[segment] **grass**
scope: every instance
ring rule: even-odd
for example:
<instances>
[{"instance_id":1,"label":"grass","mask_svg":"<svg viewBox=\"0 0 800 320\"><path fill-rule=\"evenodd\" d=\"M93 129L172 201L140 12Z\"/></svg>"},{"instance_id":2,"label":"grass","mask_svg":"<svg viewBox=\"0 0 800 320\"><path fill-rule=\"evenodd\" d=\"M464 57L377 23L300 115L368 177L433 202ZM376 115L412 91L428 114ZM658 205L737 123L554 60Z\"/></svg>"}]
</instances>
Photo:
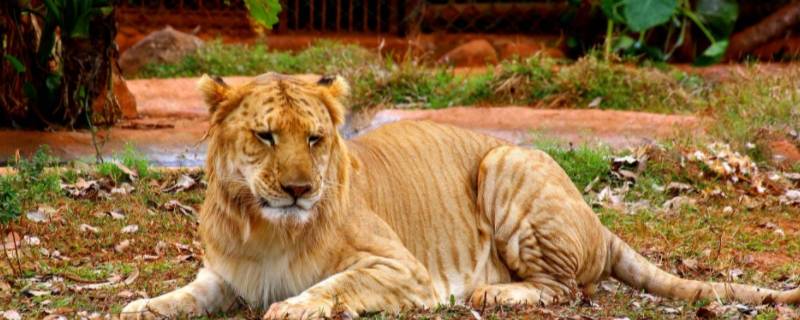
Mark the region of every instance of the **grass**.
<instances>
[{"instance_id":1,"label":"grass","mask_svg":"<svg viewBox=\"0 0 800 320\"><path fill-rule=\"evenodd\" d=\"M297 54L270 51L262 44L224 44L220 41L213 41L197 52L173 64L152 64L144 66L134 77L145 78L161 78L195 76L207 73L223 76L236 75L255 75L270 71L288 73L342 74L351 81L354 93L353 107L357 109L382 104L404 104L426 108L439 108L458 105L513 103L530 104L557 100L561 104L585 106L595 99L600 98L599 108L664 111L689 99L699 80L679 71L663 72L653 67L641 72L633 68L603 62L591 56L572 64L542 56L507 61L488 73L457 76L451 69L434 65L424 60L410 58L396 59L384 57L358 46L320 40ZM666 84L671 90L662 90Z\"/></svg>"},{"instance_id":2,"label":"grass","mask_svg":"<svg viewBox=\"0 0 800 320\"><path fill-rule=\"evenodd\" d=\"M149 162L143 155L136 151L132 144L126 144L122 152L114 155L112 160L97 165L97 172L101 175L109 178L116 183L131 177L120 167L120 163L125 168L133 171L138 178L157 178L158 173L149 169Z\"/></svg>"},{"instance_id":3,"label":"grass","mask_svg":"<svg viewBox=\"0 0 800 320\"><path fill-rule=\"evenodd\" d=\"M634 212L620 208L594 206L600 220L609 228L661 267L692 279L720 280L734 267L746 270L738 281L774 287L798 283L800 247L800 208L780 205L773 194L757 196L741 187L710 176L702 165L687 162L684 155L713 141L722 141L755 159L762 170L800 171L800 165L785 168L771 164L769 143L777 139L791 139L789 133L800 125L800 71L793 69L767 73L752 67L726 81L713 81L674 68L610 64L589 55L573 63L537 56L522 60L506 61L484 73L464 75L414 59L393 60L355 46L322 41L297 54L275 53L260 45L229 45L213 41L203 50L174 65L147 65L139 77L195 76L202 73L225 75L254 75L269 71L292 73L341 73L351 81L354 93L350 104L357 109L378 105L426 108L441 108L458 105L523 104L550 107L598 108L707 115L706 136L677 135L674 141L648 151L649 161L623 198L626 203L644 200L648 204ZM11 225L18 231L41 238L43 248L59 251L68 261L45 256L37 247L26 252L23 261L24 277L7 276L3 279L18 291L0 300L0 310L17 309L30 318L40 318L55 305L70 305L72 309L112 314L143 293L152 296L165 292L191 281L202 259L194 219L159 209L170 199L198 208L203 199L203 187L175 194L162 193L161 187L175 181L181 172L160 172L149 167L148 161L129 146L114 159L139 175L138 181L128 181L124 172L113 162L80 170L67 166L53 170L56 161L43 151L32 158L12 161L17 173L0 177L0 202L0 214L12 213ZM546 309L531 307L496 308L483 311L484 319L539 317L647 318L651 319L692 318L705 303L667 301L655 303L624 287L617 290L601 291L596 300L600 308L576 302ZM535 146L547 152L559 163L581 191L599 177L595 191L605 186L619 187L623 184L611 176L611 158L626 153L592 145L565 146L554 141L540 140ZM141 275L130 287L81 292L63 290L44 297L35 297L18 290L39 286L35 277L62 277L66 286L131 274L137 269ZM129 182L135 189L130 195L93 199L74 199L59 192L59 183L73 183L79 179L107 179L113 186ZM457 305L397 314L374 313L366 318L472 318L471 311ZM685 195L695 201L672 211L663 209L663 204L674 196L663 191L672 182L687 183L695 190ZM57 219L44 225L15 217L42 204L57 208ZM767 305L757 317L767 319L780 316L781 309ZM219 316L257 318L260 311L246 309ZM175 260L189 252L175 247L174 243L188 244L195 259ZM123 234L118 231L131 223L141 227L137 234ZM81 223L99 228L98 235L79 232ZM101 213L115 210L123 213L124 220L113 220ZM114 248L123 240L132 240L130 247L119 254ZM682 309L676 316L663 313L663 305ZM154 251L160 241L169 247L160 256ZM775 224L785 232L784 237L764 225ZM687 268L686 258L698 261L697 267ZM0 263L3 274L10 275L10 266ZM721 189L721 196L714 196L711 191Z\"/></svg>"},{"instance_id":4,"label":"grass","mask_svg":"<svg viewBox=\"0 0 800 320\"><path fill-rule=\"evenodd\" d=\"M612 153L610 148L602 146L591 146L583 144L576 147L572 145L565 147L555 141L540 139L536 141L535 147L547 153L560 165L575 184L579 190L583 190L595 179L609 176L611 169L610 161Z\"/></svg>"},{"instance_id":5,"label":"grass","mask_svg":"<svg viewBox=\"0 0 800 320\"><path fill-rule=\"evenodd\" d=\"M39 246L26 248L22 257L23 276L13 276L5 259L0 264L1 280L12 286L12 293L0 300L0 310L17 310L27 318L40 318L59 306L69 306L66 316L73 316L80 311L106 313L119 312L124 304L143 295L154 296L174 289L192 280L202 260L194 219L161 209L161 205L171 200L177 200L198 209L203 199L203 186L179 193L164 193L161 189L174 183L182 173L202 178L202 172L184 170L159 172L147 166L147 161L130 147L117 158L142 174L138 181L128 181L136 188L131 194L89 199L71 198L59 192L39 198L28 193L18 195L20 213L44 204L57 209L49 223L36 223L24 218L13 221L14 231L42 239ZM604 224L661 267L691 278L720 280L734 266L746 271L738 281L774 287L797 282L800 265L793 257L800 255L800 243L796 240L800 222L800 208L784 207L766 197L761 205L748 209L740 205L738 197L710 197L701 192L690 194L698 203L673 213L664 213L658 208L668 197L649 187L654 184L663 185L671 181L686 181L703 190L721 186L717 181L695 178L693 169L676 162L678 145L651 154L650 164L631 189L631 193L640 192L628 200L646 199L654 204L634 215L612 208L596 207L598 215ZM484 318L495 319L529 317L548 318L585 316L595 318L622 317L660 319L693 317L707 303L692 303L677 301L650 302L636 292L622 286L613 290L601 290L595 300L599 308L577 301L544 309L531 306L492 308L482 311ZM604 184L612 184L610 160L620 152L597 146L563 146L553 141L542 141L537 147L551 154L580 188L599 176ZM59 168L44 167L39 164L56 162L44 152L30 159L21 159L28 169L17 169L14 174L0 176L0 181L14 181L4 186L0 183L0 195L4 191L18 192L31 172L72 172L59 176L59 182L81 178L89 180L106 179L113 185L120 184L102 171L102 166L66 165ZM473 317L470 310L457 304L393 314L381 313L366 315L367 319L423 318L461 319ZM70 288L81 284L102 282L111 277L126 278L136 272L140 275L130 286L76 292ZM260 311L243 308L218 317L257 318ZM769 221L787 230L784 237L762 226ZM768 317L784 312L767 305L758 315ZM123 226L137 224L141 230L133 234L120 233ZM124 219L116 220L102 213L113 210L124 213ZM99 228L97 234L80 231L82 223ZM119 253L115 248L122 240L131 240L130 246ZM681 308L677 316L664 313L663 306ZM695 259L699 264L691 270L683 263L684 259ZM58 252L66 259L47 256L41 249ZM29 290L50 291L44 296L31 295ZM737 208L730 213L722 209L727 206ZM188 254L193 258L186 260L177 258ZM64 280L54 285L53 276ZM189 245L182 249L174 244Z\"/></svg>"},{"instance_id":6,"label":"grass","mask_svg":"<svg viewBox=\"0 0 800 320\"><path fill-rule=\"evenodd\" d=\"M10 183L18 188L21 198L33 201L45 201L51 198L59 192L60 188L60 177L54 172L46 170L57 164L57 159L51 156L48 147L44 146L38 149L29 160L21 157L12 161L19 174L9 177Z\"/></svg>"},{"instance_id":7,"label":"grass","mask_svg":"<svg viewBox=\"0 0 800 320\"><path fill-rule=\"evenodd\" d=\"M575 61L559 60L537 55L524 59L507 60L482 73L459 75L453 69L434 64L426 59L385 57L358 46L329 41L320 41L295 54L271 51L262 44L224 44L220 41L212 41L198 52L174 64L155 64L145 66L135 77L159 77L198 76L204 73L220 75L255 75L270 71L289 73L341 74L351 81L353 95L348 104L355 110L376 107L442 108L465 105L502 105L517 104L546 107L589 108L691 114L708 117L706 137L691 137L701 143L708 141L724 141L760 161L769 160L771 156L768 145L772 140L785 138L791 130L800 131L800 93L795 85L800 81L800 69L784 68L777 72L760 70L756 64L721 81L665 65L610 63L591 54ZM751 143L756 148L743 148Z\"/></svg>"}]
</instances>

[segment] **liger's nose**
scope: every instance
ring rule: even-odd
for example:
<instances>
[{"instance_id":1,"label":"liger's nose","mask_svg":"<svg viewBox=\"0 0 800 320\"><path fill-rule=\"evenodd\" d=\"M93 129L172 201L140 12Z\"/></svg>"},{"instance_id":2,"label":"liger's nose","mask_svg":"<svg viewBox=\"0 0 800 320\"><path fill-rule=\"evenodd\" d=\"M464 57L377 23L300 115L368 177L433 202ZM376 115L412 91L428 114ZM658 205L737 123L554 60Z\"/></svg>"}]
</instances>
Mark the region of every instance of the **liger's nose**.
<instances>
[{"instance_id":1,"label":"liger's nose","mask_svg":"<svg viewBox=\"0 0 800 320\"><path fill-rule=\"evenodd\" d=\"M299 198L301 197L310 191L311 187L311 186L306 184L304 185L283 185L281 186L283 190L283 191L292 196L295 198Z\"/></svg>"}]
</instances>

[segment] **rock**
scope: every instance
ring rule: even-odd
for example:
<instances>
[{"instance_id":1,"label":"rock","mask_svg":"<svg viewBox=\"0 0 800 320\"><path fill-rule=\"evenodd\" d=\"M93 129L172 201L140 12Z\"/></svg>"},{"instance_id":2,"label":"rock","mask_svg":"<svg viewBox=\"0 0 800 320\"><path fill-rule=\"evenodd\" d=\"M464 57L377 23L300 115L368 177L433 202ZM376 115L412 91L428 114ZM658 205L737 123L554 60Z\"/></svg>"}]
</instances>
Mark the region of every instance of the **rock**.
<instances>
[{"instance_id":1,"label":"rock","mask_svg":"<svg viewBox=\"0 0 800 320\"><path fill-rule=\"evenodd\" d=\"M797 146L790 141L785 139L778 140L772 141L768 144L773 163L780 166L784 166L790 168L800 163L800 151Z\"/></svg>"},{"instance_id":2,"label":"rock","mask_svg":"<svg viewBox=\"0 0 800 320\"><path fill-rule=\"evenodd\" d=\"M512 59L516 57L523 59L539 54L554 58L563 58L565 55L561 50L547 46L542 43L534 42L510 42L504 44L499 47L499 56L501 60Z\"/></svg>"},{"instance_id":3,"label":"rock","mask_svg":"<svg viewBox=\"0 0 800 320\"><path fill-rule=\"evenodd\" d=\"M496 51L489 41L482 39L476 39L460 45L446 53L440 60L442 62L451 63L457 66L482 66L488 63L490 64L497 63L498 59L498 56Z\"/></svg>"},{"instance_id":4,"label":"rock","mask_svg":"<svg viewBox=\"0 0 800 320\"><path fill-rule=\"evenodd\" d=\"M196 36L178 31L169 26L165 28L152 33L146 36L123 53L120 58L119 63L124 75L129 75L133 74L146 64L151 63L172 63L177 62L185 56L196 51L204 45L204 42Z\"/></svg>"}]
</instances>

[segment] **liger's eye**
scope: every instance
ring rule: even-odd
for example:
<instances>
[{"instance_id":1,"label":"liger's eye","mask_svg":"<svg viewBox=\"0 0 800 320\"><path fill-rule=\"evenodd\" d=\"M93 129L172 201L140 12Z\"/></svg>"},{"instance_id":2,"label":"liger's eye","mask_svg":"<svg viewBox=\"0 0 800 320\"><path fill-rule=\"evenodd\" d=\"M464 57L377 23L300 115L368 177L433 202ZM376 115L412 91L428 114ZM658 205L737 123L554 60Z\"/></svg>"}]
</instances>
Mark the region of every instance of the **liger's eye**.
<instances>
[{"instance_id":1,"label":"liger's eye","mask_svg":"<svg viewBox=\"0 0 800 320\"><path fill-rule=\"evenodd\" d=\"M318 135L311 135L308 137L308 141L309 145L313 146L314 145L322 139L322 137Z\"/></svg>"},{"instance_id":2,"label":"liger's eye","mask_svg":"<svg viewBox=\"0 0 800 320\"><path fill-rule=\"evenodd\" d=\"M274 137L272 132L266 131L262 131L264 132L256 132L255 135L261 140L271 145L274 145L275 143Z\"/></svg>"}]
</instances>

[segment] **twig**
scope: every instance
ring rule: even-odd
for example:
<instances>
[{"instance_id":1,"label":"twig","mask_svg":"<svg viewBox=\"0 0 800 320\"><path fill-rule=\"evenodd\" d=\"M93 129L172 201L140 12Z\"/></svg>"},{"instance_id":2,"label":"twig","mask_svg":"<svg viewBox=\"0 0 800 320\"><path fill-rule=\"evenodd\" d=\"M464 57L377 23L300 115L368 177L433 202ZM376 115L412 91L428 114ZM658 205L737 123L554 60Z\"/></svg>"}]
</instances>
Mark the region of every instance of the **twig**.
<instances>
[{"instance_id":1,"label":"twig","mask_svg":"<svg viewBox=\"0 0 800 320\"><path fill-rule=\"evenodd\" d=\"M17 245L16 246L17 242L16 238L15 233L9 224L8 228L12 237L12 242L15 244L15 256L19 273L19 275L21 275L23 271L21 264L21 260L20 258L21 254L22 238L19 239L19 245Z\"/></svg>"},{"instance_id":2,"label":"twig","mask_svg":"<svg viewBox=\"0 0 800 320\"><path fill-rule=\"evenodd\" d=\"M2 226L2 230L1 228L0 231L2 231L3 238L3 242L2 244L4 253L6 260L8 263L12 273L12 275L18 275L19 273L14 269L14 265L9 254L7 249L5 245L5 235L7 230L6 226Z\"/></svg>"},{"instance_id":3,"label":"twig","mask_svg":"<svg viewBox=\"0 0 800 320\"><path fill-rule=\"evenodd\" d=\"M96 162L99 164L103 163L103 160L99 145L97 141L97 130L92 121L91 116L91 109L88 102L88 97L84 102L85 113L86 115L87 121L91 135L92 140L92 144L95 150L96 156Z\"/></svg>"}]
</instances>

